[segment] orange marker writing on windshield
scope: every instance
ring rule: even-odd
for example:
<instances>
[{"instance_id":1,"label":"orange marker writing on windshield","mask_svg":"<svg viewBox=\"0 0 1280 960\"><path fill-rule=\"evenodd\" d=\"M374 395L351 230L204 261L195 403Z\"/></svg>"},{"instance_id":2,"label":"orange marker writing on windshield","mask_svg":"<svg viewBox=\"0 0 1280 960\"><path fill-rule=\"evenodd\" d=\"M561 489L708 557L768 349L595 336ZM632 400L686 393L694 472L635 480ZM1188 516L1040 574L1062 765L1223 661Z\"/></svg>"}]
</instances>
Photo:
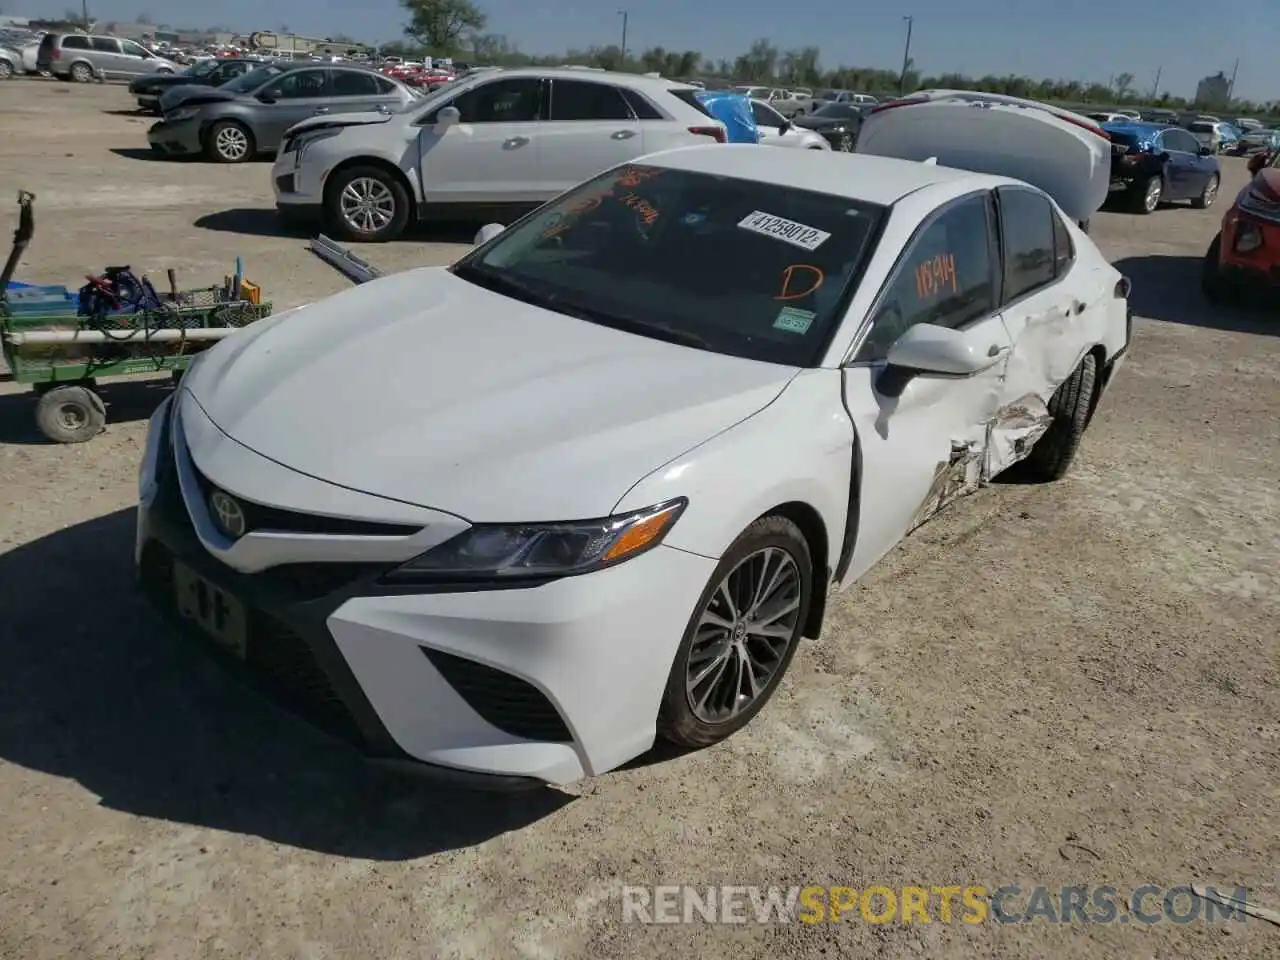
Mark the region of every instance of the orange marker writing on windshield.
<instances>
[{"instance_id":1,"label":"orange marker writing on windshield","mask_svg":"<svg viewBox=\"0 0 1280 960\"><path fill-rule=\"evenodd\" d=\"M811 265L801 264L794 264L786 267L782 272L782 287L780 295L773 298L777 301L788 301L802 299L811 295L819 289L825 280L825 273L819 268Z\"/></svg>"}]
</instances>

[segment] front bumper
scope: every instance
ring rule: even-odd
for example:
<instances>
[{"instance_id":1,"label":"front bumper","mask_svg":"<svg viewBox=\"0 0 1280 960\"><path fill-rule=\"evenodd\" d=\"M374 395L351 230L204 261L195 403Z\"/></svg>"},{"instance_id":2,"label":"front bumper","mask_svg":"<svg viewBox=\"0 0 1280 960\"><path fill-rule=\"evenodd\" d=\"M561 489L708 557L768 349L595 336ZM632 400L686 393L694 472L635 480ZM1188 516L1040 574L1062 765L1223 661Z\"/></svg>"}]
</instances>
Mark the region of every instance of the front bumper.
<instances>
[{"instance_id":1,"label":"front bumper","mask_svg":"<svg viewBox=\"0 0 1280 960\"><path fill-rule=\"evenodd\" d=\"M352 744L373 760L455 777L474 777L493 787L565 783L612 769L646 751L654 741L658 706L681 636L716 561L664 546L606 571L515 589L386 586L381 577L399 562L282 563L247 574L220 560L204 536L209 514L187 481L196 462L185 446L181 417L195 404L187 403L176 422L153 426L144 457L136 549L140 585L155 604L189 632L200 633L191 621L179 620L173 579L175 562L189 568L245 607L248 639L241 658L218 657L254 686L316 726ZM216 463L262 459L242 448ZM218 481L239 492L228 474Z\"/></svg>"},{"instance_id":2,"label":"front bumper","mask_svg":"<svg viewBox=\"0 0 1280 960\"><path fill-rule=\"evenodd\" d=\"M322 213L324 184L322 173L315 164L299 164L297 151L278 154L272 168L271 179L277 210L290 219L319 219Z\"/></svg>"},{"instance_id":3,"label":"front bumper","mask_svg":"<svg viewBox=\"0 0 1280 960\"><path fill-rule=\"evenodd\" d=\"M199 154L203 149L200 124L196 118L174 122L162 120L152 125L148 131L148 141L153 151L169 155L180 156Z\"/></svg>"},{"instance_id":4,"label":"front bumper","mask_svg":"<svg viewBox=\"0 0 1280 960\"><path fill-rule=\"evenodd\" d=\"M1246 214L1235 208L1224 218L1218 268L1221 280L1242 291L1255 293L1270 299L1280 294L1280 223ZM1261 235L1261 245L1251 250L1241 252L1236 247L1242 224L1254 229Z\"/></svg>"},{"instance_id":5,"label":"front bumper","mask_svg":"<svg viewBox=\"0 0 1280 960\"><path fill-rule=\"evenodd\" d=\"M158 110L160 98L158 94L138 94L134 96L139 107L148 110Z\"/></svg>"}]
</instances>

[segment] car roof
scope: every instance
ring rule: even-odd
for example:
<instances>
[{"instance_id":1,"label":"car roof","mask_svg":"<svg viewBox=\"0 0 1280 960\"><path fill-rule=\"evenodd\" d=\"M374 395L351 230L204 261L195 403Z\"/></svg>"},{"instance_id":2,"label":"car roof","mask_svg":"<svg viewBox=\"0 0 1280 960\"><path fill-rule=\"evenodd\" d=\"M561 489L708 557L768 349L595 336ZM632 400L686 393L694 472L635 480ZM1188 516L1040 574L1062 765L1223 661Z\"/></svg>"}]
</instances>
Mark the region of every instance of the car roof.
<instances>
[{"instance_id":1,"label":"car roof","mask_svg":"<svg viewBox=\"0 0 1280 960\"><path fill-rule=\"evenodd\" d=\"M640 91L664 91L676 89L700 89L688 84L668 79L614 71L588 70L561 67L557 68L525 67L523 68L504 68L501 75L505 78L519 78L524 77L590 81L595 80L605 81Z\"/></svg>"},{"instance_id":2,"label":"car roof","mask_svg":"<svg viewBox=\"0 0 1280 960\"><path fill-rule=\"evenodd\" d=\"M861 154L830 151L788 150L766 150L750 144L709 145L681 148L644 157L639 161L667 168L739 178L797 189L811 190L874 204L889 205L922 188L942 184L980 189L1015 182L1009 179L912 161Z\"/></svg>"},{"instance_id":3,"label":"car roof","mask_svg":"<svg viewBox=\"0 0 1280 960\"><path fill-rule=\"evenodd\" d=\"M1150 136L1171 128L1171 125L1156 122L1136 121L1128 122L1114 121L1103 124L1103 129L1111 133L1120 133L1138 136Z\"/></svg>"}]
</instances>

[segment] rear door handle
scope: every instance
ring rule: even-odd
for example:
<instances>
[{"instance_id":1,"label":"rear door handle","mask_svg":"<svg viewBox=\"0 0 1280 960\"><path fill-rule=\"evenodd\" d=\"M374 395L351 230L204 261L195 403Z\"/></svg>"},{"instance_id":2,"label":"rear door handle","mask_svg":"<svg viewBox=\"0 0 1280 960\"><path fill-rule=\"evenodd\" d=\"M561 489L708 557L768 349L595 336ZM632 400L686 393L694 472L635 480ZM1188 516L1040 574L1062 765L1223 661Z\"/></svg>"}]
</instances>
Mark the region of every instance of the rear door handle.
<instances>
[{"instance_id":1,"label":"rear door handle","mask_svg":"<svg viewBox=\"0 0 1280 960\"><path fill-rule=\"evenodd\" d=\"M508 148L512 149L527 145L530 141L528 137L520 136L508 138L503 144L504 148Z\"/></svg>"},{"instance_id":2,"label":"rear door handle","mask_svg":"<svg viewBox=\"0 0 1280 960\"><path fill-rule=\"evenodd\" d=\"M327 107L319 107L313 111L313 115L321 115L328 114L331 110Z\"/></svg>"},{"instance_id":3,"label":"rear door handle","mask_svg":"<svg viewBox=\"0 0 1280 960\"><path fill-rule=\"evenodd\" d=\"M632 130L624 129L616 131L611 134L611 138L615 140L624 140L629 139L635 136L636 132Z\"/></svg>"}]
</instances>

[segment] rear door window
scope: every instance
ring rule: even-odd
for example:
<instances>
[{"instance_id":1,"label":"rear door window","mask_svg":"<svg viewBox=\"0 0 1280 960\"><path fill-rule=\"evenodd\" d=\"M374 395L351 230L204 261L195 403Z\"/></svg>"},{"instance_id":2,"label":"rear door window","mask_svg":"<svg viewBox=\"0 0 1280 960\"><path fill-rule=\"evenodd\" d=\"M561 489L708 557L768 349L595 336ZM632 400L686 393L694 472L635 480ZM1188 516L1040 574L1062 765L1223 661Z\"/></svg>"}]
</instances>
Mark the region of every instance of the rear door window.
<instances>
[{"instance_id":1,"label":"rear door window","mask_svg":"<svg viewBox=\"0 0 1280 960\"><path fill-rule=\"evenodd\" d=\"M607 84L557 79L551 82L551 98L550 119L554 121L629 120L633 119L630 107L616 87Z\"/></svg>"},{"instance_id":2,"label":"rear door window","mask_svg":"<svg viewBox=\"0 0 1280 960\"><path fill-rule=\"evenodd\" d=\"M63 38L61 45L62 49L86 50L90 49L87 37L78 35L71 35Z\"/></svg>"},{"instance_id":3,"label":"rear door window","mask_svg":"<svg viewBox=\"0 0 1280 960\"><path fill-rule=\"evenodd\" d=\"M91 48L96 52L117 54L121 52L119 44L117 40L110 38L98 37L94 37L90 39Z\"/></svg>"},{"instance_id":4,"label":"rear door window","mask_svg":"<svg viewBox=\"0 0 1280 960\"><path fill-rule=\"evenodd\" d=\"M380 94L376 78L372 73L368 73L361 71L339 70L334 72L333 81L333 97L372 97Z\"/></svg>"},{"instance_id":5,"label":"rear door window","mask_svg":"<svg viewBox=\"0 0 1280 960\"><path fill-rule=\"evenodd\" d=\"M1036 192L1019 187L1006 187L998 189L1004 268L1004 300L1007 304L1055 281L1055 260L1054 213L1048 199Z\"/></svg>"}]
</instances>

